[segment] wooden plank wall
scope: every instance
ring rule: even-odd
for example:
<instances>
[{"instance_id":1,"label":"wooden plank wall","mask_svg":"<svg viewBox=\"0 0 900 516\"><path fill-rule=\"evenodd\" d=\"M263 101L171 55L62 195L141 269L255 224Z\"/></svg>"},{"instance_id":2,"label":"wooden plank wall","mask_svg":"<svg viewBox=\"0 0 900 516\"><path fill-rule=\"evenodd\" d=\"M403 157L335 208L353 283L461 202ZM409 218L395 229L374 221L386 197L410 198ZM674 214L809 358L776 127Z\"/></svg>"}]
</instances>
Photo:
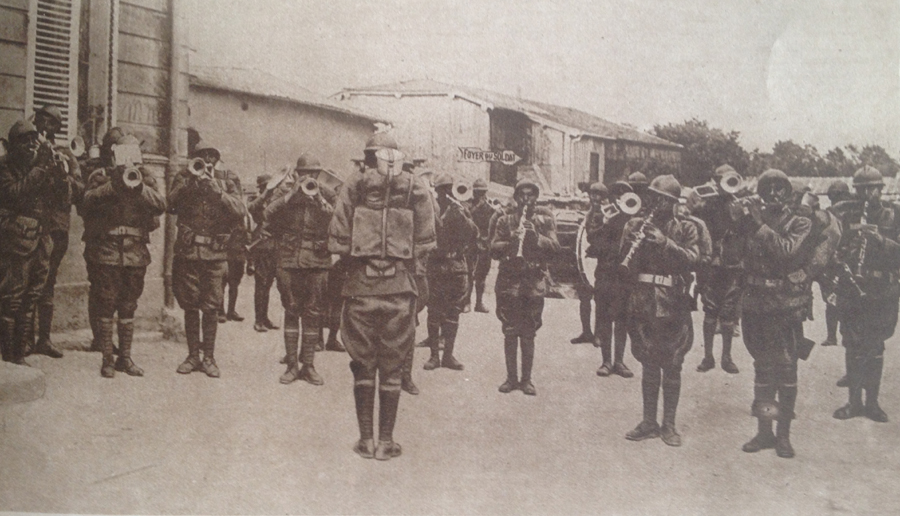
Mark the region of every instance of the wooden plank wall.
<instances>
[{"instance_id":1,"label":"wooden plank wall","mask_svg":"<svg viewBox=\"0 0 900 516\"><path fill-rule=\"evenodd\" d=\"M170 24L167 2L163 0L122 0L120 4L119 19L117 124L143 141L142 150L149 153L168 156L168 140L170 108L168 99L170 55Z\"/></svg>"},{"instance_id":2,"label":"wooden plank wall","mask_svg":"<svg viewBox=\"0 0 900 516\"><path fill-rule=\"evenodd\" d=\"M609 184L606 180L604 166L605 146L603 140L589 137L584 137L573 143L573 153L572 168L575 180L575 184L590 180L590 156L592 152L598 153L600 158L599 165L599 181Z\"/></svg>"},{"instance_id":3,"label":"wooden plank wall","mask_svg":"<svg viewBox=\"0 0 900 516\"><path fill-rule=\"evenodd\" d=\"M27 53L28 25L28 0L0 0L0 135L5 138L11 125L17 120L25 117L26 93Z\"/></svg>"}]
</instances>

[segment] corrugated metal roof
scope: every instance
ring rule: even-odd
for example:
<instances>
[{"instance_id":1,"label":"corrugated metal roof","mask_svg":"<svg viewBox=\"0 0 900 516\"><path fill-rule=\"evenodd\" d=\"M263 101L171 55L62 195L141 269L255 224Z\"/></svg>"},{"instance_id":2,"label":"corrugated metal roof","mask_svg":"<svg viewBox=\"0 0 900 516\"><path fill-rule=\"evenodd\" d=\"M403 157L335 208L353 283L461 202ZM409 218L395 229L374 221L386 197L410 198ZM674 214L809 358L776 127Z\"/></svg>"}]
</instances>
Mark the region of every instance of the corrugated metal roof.
<instances>
[{"instance_id":1,"label":"corrugated metal roof","mask_svg":"<svg viewBox=\"0 0 900 516\"><path fill-rule=\"evenodd\" d=\"M296 84L259 70L242 68L222 67L191 66L190 85L200 87L240 93L318 107L377 122L387 122L384 118L376 116L346 105L314 92Z\"/></svg>"},{"instance_id":2,"label":"corrugated metal roof","mask_svg":"<svg viewBox=\"0 0 900 516\"><path fill-rule=\"evenodd\" d=\"M682 149L681 145L656 137L635 129L608 121L591 114L576 109L519 98L483 89L464 86L452 85L430 80L411 80L395 83L359 88L346 88L336 95L340 96L365 94L398 95L442 95L462 97L490 108L497 108L520 112L530 116L537 122L547 121L573 129L582 134L610 140L619 140Z\"/></svg>"}]
</instances>

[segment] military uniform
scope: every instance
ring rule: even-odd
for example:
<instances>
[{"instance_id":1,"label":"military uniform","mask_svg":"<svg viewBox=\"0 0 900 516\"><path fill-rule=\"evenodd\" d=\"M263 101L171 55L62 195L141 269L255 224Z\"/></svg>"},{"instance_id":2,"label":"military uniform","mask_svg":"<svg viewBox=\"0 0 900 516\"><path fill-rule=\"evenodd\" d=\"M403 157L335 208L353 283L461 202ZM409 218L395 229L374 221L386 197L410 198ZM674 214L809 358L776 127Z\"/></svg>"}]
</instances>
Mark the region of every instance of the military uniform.
<instances>
[{"instance_id":1,"label":"military uniform","mask_svg":"<svg viewBox=\"0 0 900 516\"><path fill-rule=\"evenodd\" d=\"M452 198L449 190L454 182L448 175L441 175L434 184L438 194L437 200L440 210L437 215L440 223L435 225L437 229L437 248L429 254L427 269L429 292L427 324L431 356L423 367L427 370L443 367L462 371L463 365L457 361L453 354L459 322L459 317L467 298L468 272L466 254L469 249L473 248L478 235L478 230L467 209ZM439 343L442 338L444 345L443 360L440 356Z\"/></svg>"},{"instance_id":2,"label":"military uniform","mask_svg":"<svg viewBox=\"0 0 900 516\"><path fill-rule=\"evenodd\" d=\"M847 381L849 389L849 403L833 413L836 419L847 419L862 415L879 422L888 422L888 417L878 403L883 367L884 341L893 336L898 318L898 300L900 296L900 237L900 222L890 204L879 199L866 200L865 194L860 194L861 199L837 203L833 211L841 219L844 230L838 252L838 260L847 266L848 273L841 277L836 289L837 300L836 305L839 317L842 343L846 350ZM880 172L871 167L865 167L854 174L854 185L860 193L863 187L881 187L883 183ZM863 390L866 394L865 406L862 399Z\"/></svg>"},{"instance_id":3,"label":"military uniform","mask_svg":"<svg viewBox=\"0 0 900 516\"><path fill-rule=\"evenodd\" d=\"M70 219L72 205L76 205L80 203L83 197L85 187L77 159L67 148L63 148L63 153L69 168L70 197L59 206L51 209L51 215L47 222L47 230L53 243L53 249L51 253L48 271L48 277L37 303L37 341L32 352L47 355L56 358L62 357L62 353L53 347L50 338L54 308L55 287L59 268L68 248Z\"/></svg>"},{"instance_id":4,"label":"military uniform","mask_svg":"<svg viewBox=\"0 0 900 516\"><path fill-rule=\"evenodd\" d=\"M490 221L498 211L488 200L486 195L471 200L467 205L472 219L478 230L478 238L476 244L472 249L474 260L474 265L471 275L468 300L471 298L471 291L474 290L476 296L475 311L487 314L488 310L484 305L483 301L486 279L490 271L492 262L490 254ZM473 192L487 191L487 183L479 178L473 185Z\"/></svg>"},{"instance_id":5,"label":"military uniform","mask_svg":"<svg viewBox=\"0 0 900 516\"><path fill-rule=\"evenodd\" d=\"M97 318L99 343L103 356L101 375L112 378L117 370L133 376L143 376L143 371L131 360L131 349L134 331L134 316L144 285L145 272L152 259L148 247L150 233L160 226L158 217L166 211L165 198L158 192L156 181L145 169L141 169L142 182L134 188L128 188L122 181L123 166L112 169L102 169L95 171L90 179L91 189L86 192L82 209L85 216L93 219L97 223L91 225L85 237L86 246L84 256L92 271L89 297ZM113 364L113 326L116 312L118 316L119 357Z\"/></svg>"},{"instance_id":6,"label":"military uniform","mask_svg":"<svg viewBox=\"0 0 900 516\"><path fill-rule=\"evenodd\" d=\"M10 155L0 162L0 350L5 361L26 365L24 359L27 334L33 330L35 307L48 278L53 242L48 230L52 225L53 212L70 203L72 198L72 179L53 162L46 149L41 149L33 160L29 149L37 148L37 131L30 122L19 121L12 126L9 132Z\"/></svg>"},{"instance_id":7,"label":"military uniform","mask_svg":"<svg viewBox=\"0 0 900 516\"><path fill-rule=\"evenodd\" d=\"M255 244L251 252L255 269L254 276L254 306L255 320L254 329L259 332L263 332L279 328L270 321L268 314L270 291L275 279L278 261L277 248L277 242L268 235L263 235L263 228L265 221L265 209L277 196L282 195L289 190L282 182L279 186L270 190L265 189L254 199L248 204L248 210L256 225L251 238ZM266 174L257 178L258 187L264 189L271 177Z\"/></svg>"},{"instance_id":8,"label":"military uniform","mask_svg":"<svg viewBox=\"0 0 900 516\"><path fill-rule=\"evenodd\" d=\"M746 239L744 261L747 276L743 297L742 331L744 343L754 360L755 378L752 414L759 419L759 432L753 439L744 445L744 451L751 452L774 447L779 456L791 458L794 454L789 438L797 394L797 370L798 350L803 344L802 322L809 317L811 302L810 278L804 268L810 258L801 251L808 248L812 222L808 219L794 214L785 204L789 198L791 187L787 177L781 171L769 170L760 175L758 187L761 196L767 202L757 222L746 216L741 223ZM778 419L777 438L772 432L772 419Z\"/></svg>"},{"instance_id":9,"label":"military uniform","mask_svg":"<svg viewBox=\"0 0 900 516\"><path fill-rule=\"evenodd\" d=\"M625 437L633 441L660 436L667 445L680 446L681 440L675 429L675 419L681 386L681 372L684 356L692 346L693 332L687 288L689 275L699 259L699 239L696 224L675 217L672 209L677 202L681 187L673 176L658 176L648 187L647 217L633 218L624 226L621 250L633 284L627 304L627 324L633 355L642 365L643 421ZM657 240L651 241L646 233L638 233L639 228L647 228L648 219L658 229ZM660 384L663 392L663 421L661 429L657 421L658 400ZM653 208L652 202L658 203L661 207Z\"/></svg>"},{"instance_id":10,"label":"military uniform","mask_svg":"<svg viewBox=\"0 0 900 516\"><path fill-rule=\"evenodd\" d=\"M178 235L175 244L173 270L173 291L179 305L185 312L185 330L189 351L188 358L177 368L179 373L185 374L195 371L203 371L213 377L218 377L219 372L214 357L219 308L222 304L223 282L227 272L227 247L234 226L242 221L245 215L245 207L236 192L236 187L219 173L212 178L197 179L189 170L184 170L175 177L168 198L168 205L170 212L177 215ZM201 348L204 354L202 364L200 358ZM202 312L202 341L200 313Z\"/></svg>"},{"instance_id":11,"label":"military uniform","mask_svg":"<svg viewBox=\"0 0 900 516\"><path fill-rule=\"evenodd\" d=\"M233 227L231 236L226 247L228 271L223 283L223 306L220 307L219 318L220 323L230 320L239 322L245 319L236 312L236 306L239 290L239 286L243 278L248 258L245 247L249 242L249 215L245 215L243 219ZM236 194L243 203L243 191L239 177L233 172L226 170L217 173L223 177L228 185L233 185L235 191L228 193ZM226 312L224 305L224 292L227 288L228 307Z\"/></svg>"},{"instance_id":12,"label":"military uniform","mask_svg":"<svg viewBox=\"0 0 900 516\"><path fill-rule=\"evenodd\" d=\"M289 180L294 186L294 190L272 202L265 210L265 232L269 233L278 244L277 286L284 309L284 338L287 362L287 370L279 380L286 385L300 378L314 385L322 385L323 381L314 368L315 351L320 338L320 329L324 321L328 272L332 265L327 246L328 228L332 215L335 198L334 191L319 183L320 198L313 198L300 191L301 183L317 170L303 168L312 165L312 158L301 157L297 169ZM300 357L303 367L301 371L298 366L298 341ZM303 323L302 339L300 335L300 319Z\"/></svg>"},{"instance_id":13,"label":"military uniform","mask_svg":"<svg viewBox=\"0 0 900 516\"><path fill-rule=\"evenodd\" d=\"M836 305L836 295L834 288L837 280L837 276L832 274L827 274L819 280L820 291L823 301L825 301L825 317L827 334L826 339L820 344L823 346L837 346L837 331L839 322L838 313ZM831 204L825 211L835 218L834 208L838 203L847 199L850 194L848 184L841 180L836 180L829 185L827 194ZM847 387L846 383L838 386ZM842 379L846 382L846 376Z\"/></svg>"},{"instance_id":14,"label":"military uniform","mask_svg":"<svg viewBox=\"0 0 900 516\"><path fill-rule=\"evenodd\" d=\"M328 250L347 260L347 275L342 293L344 297L341 327L342 340L351 358L350 367L354 377L354 393L360 436L355 451L363 457L387 460L400 454L400 448L393 440L393 430L399 401L403 363L414 346L417 287L415 279L417 257L435 246L434 214L429 192L424 182L410 173L400 170L399 161L393 168L385 158L375 158L379 154L397 157L397 145L389 135L379 132L367 143L367 167L361 173L353 175L342 187L329 230ZM376 376L378 376L380 405L378 448L373 445L373 422Z\"/></svg>"},{"instance_id":15,"label":"military uniform","mask_svg":"<svg viewBox=\"0 0 900 516\"><path fill-rule=\"evenodd\" d=\"M542 325L543 298L547 291L548 262L560 249L556 234L556 222L553 213L545 207L520 203L525 207L500 216L497 220L491 240L492 257L500 260L495 287L497 303L496 314L501 323L507 372L507 379L499 390L505 393L520 387L526 394L535 395L536 391L531 381L535 346L535 335ZM536 183L520 179L515 188L516 195L530 187L535 193L535 201L539 191ZM521 237L516 235L524 215L534 225L534 231L525 231ZM520 346L522 353L522 376L518 377L517 353ZM521 247L521 257L518 252Z\"/></svg>"},{"instance_id":16,"label":"military uniform","mask_svg":"<svg viewBox=\"0 0 900 516\"><path fill-rule=\"evenodd\" d=\"M624 228L630 218L626 213L619 212L605 221L596 221L586 226L586 232L589 245L586 254L597 260L594 272L595 338L594 345L601 348L602 363L597 372L597 376L608 376L614 373L627 378L633 377L633 373L625 366L624 357L627 339L626 305L630 292L631 284L623 280L617 272L619 261L619 249ZM615 346L613 358L613 341Z\"/></svg>"},{"instance_id":17,"label":"military uniform","mask_svg":"<svg viewBox=\"0 0 900 516\"><path fill-rule=\"evenodd\" d=\"M721 192L717 196L709 198L693 214L705 223L709 231L713 246L711 259L708 263L702 264L698 272L698 286L701 293L704 315L703 323L704 357L696 370L704 373L714 368L713 342L717 327L721 329L722 341L722 353L721 364L724 371L734 374L739 372L731 357L732 341L739 318L739 305L742 294L743 276L742 252L744 244L742 236L737 233L732 220L729 215L729 206L734 197ZM723 174L735 171L729 165L723 165L717 169L713 177L720 178Z\"/></svg>"}]
</instances>

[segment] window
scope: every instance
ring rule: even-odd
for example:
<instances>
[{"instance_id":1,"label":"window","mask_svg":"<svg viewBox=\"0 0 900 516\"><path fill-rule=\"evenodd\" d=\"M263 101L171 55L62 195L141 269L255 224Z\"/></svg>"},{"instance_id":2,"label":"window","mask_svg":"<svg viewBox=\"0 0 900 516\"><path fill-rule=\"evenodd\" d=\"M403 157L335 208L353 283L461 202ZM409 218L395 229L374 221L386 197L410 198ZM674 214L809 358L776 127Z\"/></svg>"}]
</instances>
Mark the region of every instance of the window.
<instances>
[{"instance_id":1,"label":"window","mask_svg":"<svg viewBox=\"0 0 900 516\"><path fill-rule=\"evenodd\" d=\"M29 45L29 54L32 58L29 64L27 111L30 113L46 104L56 105L63 113L63 122L59 137L67 141L77 135L77 90L79 18L81 8L79 0L33 0L31 6L32 19L36 23L30 24Z\"/></svg>"}]
</instances>

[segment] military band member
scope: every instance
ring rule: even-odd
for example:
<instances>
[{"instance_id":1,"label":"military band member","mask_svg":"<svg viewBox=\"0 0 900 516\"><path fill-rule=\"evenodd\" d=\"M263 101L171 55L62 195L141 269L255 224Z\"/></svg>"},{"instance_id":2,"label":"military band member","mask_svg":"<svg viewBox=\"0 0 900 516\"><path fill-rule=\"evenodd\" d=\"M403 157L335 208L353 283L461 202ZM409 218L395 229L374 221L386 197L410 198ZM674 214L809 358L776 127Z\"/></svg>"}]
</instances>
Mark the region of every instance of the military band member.
<instances>
[{"instance_id":1,"label":"military band member","mask_svg":"<svg viewBox=\"0 0 900 516\"><path fill-rule=\"evenodd\" d=\"M276 272L277 285L284 310L284 337L287 369L280 379L281 384L289 384L296 380L303 380L313 385L321 385L325 382L315 369L314 362L316 348L321 338L320 330L324 321L328 272L332 265L331 256L327 249L328 229L334 208L335 192L316 178L323 169L318 159L308 153L298 157L295 169L286 182L293 186L288 193L276 199L266 208L264 232L270 234L278 244L278 266ZM298 349L302 368L298 364Z\"/></svg>"},{"instance_id":2,"label":"military band member","mask_svg":"<svg viewBox=\"0 0 900 516\"><path fill-rule=\"evenodd\" d=\"M469 248L474 247L478 234L477 228L465 206L452 196L453 180L449 174L440 174L435 181L436 198L439 209L437 216L440 220L440 224L436 223L437 247L429 253L427 269L429 292L427 324L431 353L429 360L424 364L424 370L432 370L441 367L462 371L463 365L453 355L459 323L459 317L466 300L468 277L466 253ZM440 354L439 343L443 339L444 349L442 358Z\"/></svg>"},{"instance_id":3,"label":"military band member","mask_svg":"<svg viewBox=\"0 0 900 516\"><path fill-rule=\"evenodd\" d=\"M674 208L681 194L681 186L672 175L655 177L646 191L646 215L629 220L623 231L621 271L634 281L627 307L628 324L633 356L642 364L643 419L636 428L625 435L627 439L636 441L659 437L669 446L681 446L681 438L675 427L675 419L681 386L681 372L684 356L692 346L693 330L687 291L687 277L699 258L697 225L674 217ZM657 421L659 390L661 383L663 395L663 421L661 428Z\"/></svg>"},{"instance_id":4,"label":"military band member","mask_svg":"<svg viewBox=\"0 0 900 516\"><path fill-rule=\"evenodd\" d=\"M487 196L488 187L486 181L480 178L475 180L472 187L473 197L467 204L473 220L478 230L478 237L474 252L474 265L470 279L469 300L471 296L471 292L474 288L476 299L474 311L481 313L489 313L489 309L485 306L483 299L486 283L486 279L490 271L491 266L489 225L492 218L497 213L497 209L492 205Z\"/></svg>"},{"instance_id":5,"label":"military band member","mask_svg":"<svg viewBox=\"0 0 900 516\"><path fill-rule=\"evenodd\" d=\"M24 359L27 335L33 329L35 307L47 280L53 244L49 231L53 211L71 202L72 182L62 164L62 160L55 157L52 148L40 143L38 131L31 122L19 120L11 127L8 134L9 152L5 160L0 161L0 350L5 361L28 366Z\"/></svg>"},{"instance_id":6,"label":"military band member","mask_svg":"<svg viewBox=\"0 0 900 516\"><path fill-rule=\"evenodd\" d=\"M822 298L825 303L825 318L827 335L826 338L820 345L825 346L837 346L838 312L836 305L836 294L833 289L834 283L833 278L825 278L825 280L819 282ZM827 194L830 204L826 211L833 215L835 206L839 203L851 199L849 187L845 181L841 180L835 180L828 187ZM838 386L842 387L846 387L846 376Z\"/></svg>"},{"instance_id":7,"label":"military band member","mask_svg":"<svg viewBox=\"0 0 900 516\"><path fill-rule=\"evenodd\" d=\"M617 374L625 378L633 378L633 372L624 364L624 356L627 339L626 307L631 285L623 280L617 272L619 261L619 248L624 227L630 217L619 210L615 215L604 221L593 223L586 228L589 243L588 256L592 255L598 261L594 272L595 328L595 346L600 347L602 355L602 363L596 374L602 377ZM596 183L590 186L591 210L599 211L611 191L614 199L633 190L626 182L616 182L608 192L603 183Z\"/></svg>"},{"instance_id":8,"label":"military band member","mask_svg":"<svg viewBox=\"0 0 900 516\"><path fill-rule=\"evenodd\" d=\"M789 437L797 395L797 359L803 344L802 322L809 317L811 294L808 275L804 270L808 258L802 250L808 247L812 224L809 219L794 214L789 207L792 189L790 181L781 170L769 169L759 176L757 191L761 203L750 201L732 204L747 213L740 221L740 230L746 237L744 260L747 278L743 296L742 334L744 342L754 361L755 377L752 413L758 420L758 434L743 446L744 452L756 452L762 449L775 448L778 457L789 458L795 456ZM772 420L778 420L777 435L772 430Z\"/></svg>"},{"instance_id":9,"label":"military band member","mask_svg":"<svg viewBox=\"0 0 900 516\"><path fill-rule=\"evenodd\" d=\"M579 301L579 317L581 324L581 333L569 341L573 344L596 343L596 337L591 324L591 316L594 309L592 305L595 295L595 290L586 278L581 277L573 284ZM604 202L608 196L608 191L602 183L589 184L583 182L578 185L579 189L589 195L590 207L582 222L589 231L588 236L592 232L596 235L603 222L603 215L600 209L600 201ZM587 257L596 258L596 249L589 245ZM594 185L600 185L596 188L602 187L602 193L598 192L590 193Z\"/></svg>"},{"instance_id":10,"label":"military band member","mask_svg":"<svg viewBox=\"0 0 900 516\"><path fill-rule=\"evenodd\" d=\"M97 318L99 345L102 353L101 376L108 378L114 377L117 370L132 376L143 376L143 370L134 363L130 355L134 332L134 317L143 288L146 270L152 259L148 247L150 233L160 226L158 217L166 211L165 198L158 191L156 181L145 168L135 164L98 169L91 174L82 209L85 217L95 221L86 229L84 258L93 271L89 295ZM113 329L116 313L119 347L117 360L113 356ZM134 136L126 135L117 140L117 145L140 145Z\"/></svg>"},{"instance_id":11,"label":"military band member","mask_svg":"<svg viewBox=\"0 0 900 516\"><path fill-rule=\"evenodd\" d=\"M836 288L842 343L845 348L849 397L849 403L834 412L834 417L842 420L864 415L875 422L888 422L888 416L878 404L884 361L884 342L894 334L898 316L900 257L900 245L898 241L900 222L890 204L881 199L884 183L881 173L873 167L866 166L856 171L853 177L856 199L839 203L834 207L834 213L842 220L844 232L838 251L838 258L849 270L849 274L842 277ZM863 390L866 394L864 405L862 397Z\"/></svg>"},{"instance_id":12,"label":"military band member","mask_svg":"<svg viewBox=\"0 0 900 516\"><path fill-rule=\"evenodd\" d=\"M547 263L561 248L557 239L555 217L549 209L536 205L540 193L539 186L534 181L523 179L516 184L513 196L518 209L497 218L491 243L491 256L500 261L495 288L497 303L496 314L501 323L504 340L504 351L508 379L497 389L502 393L507 393L520 388L526 395L536 395L536 389L532 382L532 373L536 334L542 325L542 315L547 287ZM521 365L522 374L519 379L517 354L520 346L522 354Z\"/></svg>"},{"instance_id":13,"label":"military band member","mask_svg":"<svg viewBox=\"0 0 900 516\"><path fill-rule=\"evenodd\" d=\"M243 278L248 258L248 254L245 247L249 244L249 220L245 220L234 226L227 250L228 271L223 288L227 287L228 306L227 311L220 310L219 322L233 321L240 322L245 319L236 310L236 305L239 292L239 286ZM235 177L235 182L240 180Z\"/></svg>"},{"instance_id":14,"label":"military band member","mask_svg":"<svg viewBox=\"0 0 900 516\"><path fill-rule=\"evenodd\" d=\"M742 253L744 244L742 235L738 235L729 214L728 207L735 197L722 191L720 184L724 174L736 174L733 168L726 164L717 168L711 177L719 191L717 195L706 199L698 209L694 211L694 215L703 220L709 230L713 243L713 252L710 263L702 265L698 273L698 280L704 311L703 329L704 357L697 368L697 372L706 372L716 367L713 348L717 327L721 329L722 345L721 366L726 373L737 374L739 370L732 358L732 344L735 328L739 320L738 312L742 291L743 268Z\"/></svg>"},{"instance_id":15,"label":"military band member","mask_svg":"<svg viewBox=\"0 0 900 516\"><path fill-rule=\"evenodd\" d=\"M64 355L53 346L50 338L54 311L54 295L59 267L68 248L71 205L80 203L84 193L84 186L78 161L68 146L59 146L59 151L63 155L69 169L69 182L72 190L70 202L65 203L51 210L52 215L47 222L47 229L53 242L53 250L51 254L47 281L37 302L37 340L31 352L59 358ZM45 105L34 114L34 124L39 134L43 135L46 141L51 144L55 141L62 126L62 113L57 106ZM30 344L33 337L33 331L27 338Z\"/></svg>"},{"instance_id":16,"label":"military band member","mask_svg":"<svg viewBox=\"0 0 900 516\"><path fill-rule=\"evenodd\" d=\"M388 460L401 454L400 445L394 442L393 435L400 395L403 364L415 343L416 295L416 258L435 246L434 216L431 197L424 182L409 172L402 171L397 143L384 132L373 135L366 144L364 170L352 176L342 187L329 230L329 250L347 261L347 276L343 289L344 302L341 326L342 340L351 358L350 367L354 377L354 394L360 437L353 450L362 457ZM380 402L378 446L374 446L373 427L376 375Z\"/></svg>"},{"instance_id":17,"label":"military band member","mask_svg":"<svg viewBox=\"0 0 900 516\"><path fill-rule=\"evenodd\" d=\"M208 167L202 171L183 170L175 177L168 199L168 206L171 213L178 215L178 230L173 267L173 290L180 307L184 310L184 324L189 353L183 363L178 366L177 372L183 374L199 371L205 372L210 377L217 378L221 375L214 356L217 332L219 308L222 304L223 283L227 270L227 247L233 228L242 221L245 215L245 208L234 184L214 169L221 156L217 149L201 141L195 148L191 158L201 158ZM203 353L202 362L200 356L201 349Z\"/></svg>"},{"instance_id":18,"label":"military band member","mask_svg":"<svg viewBox=\"0 0 900 516\"><path fill-rule=\"evenodd\" d=\"M274 283L278 260L276 242L268 236L264 236L262 232L265 221L265 209L278 195L286 193L280 182L278 186L273 184L271 188L267 188L272 177L266 173L257 177L258 196L248 204L248 210L256 226L252 235L253 247L250 251L254 265L254 313L255 317L254 330L260 332L280 329L269 318L268 313L270 290Z\"/></svg>"}]
</instances>

